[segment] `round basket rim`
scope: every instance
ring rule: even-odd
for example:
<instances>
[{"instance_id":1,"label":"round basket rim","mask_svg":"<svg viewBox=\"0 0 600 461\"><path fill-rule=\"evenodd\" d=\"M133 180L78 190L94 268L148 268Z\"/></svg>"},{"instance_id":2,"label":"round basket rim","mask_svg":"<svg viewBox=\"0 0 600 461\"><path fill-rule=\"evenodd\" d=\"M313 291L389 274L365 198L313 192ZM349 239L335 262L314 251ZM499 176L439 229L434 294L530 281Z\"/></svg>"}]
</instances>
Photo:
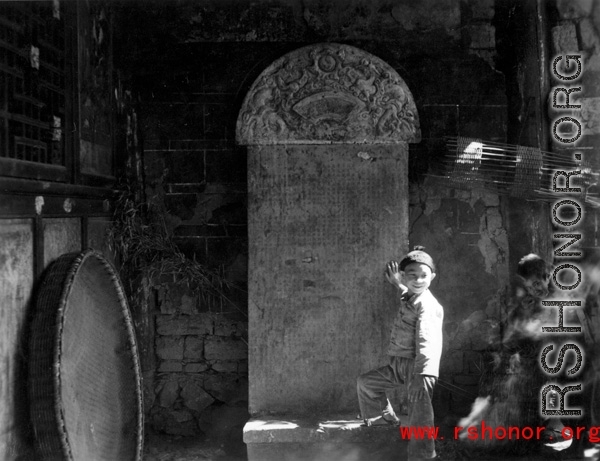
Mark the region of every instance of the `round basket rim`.
<instances>
[{"instance_id":1,"label":"round basket rim","mask_svg":"<svg viewBox=\"0 0 600 461\"><path fill-rule=\"evenodd\" d=\"M64 254L58 257L68 264L63 280L62 289L56 308L54 334L52 374L53 402L54 412L63 453L68 460L74 460L67 430L64 405L61 392L62 348L63 334L67 303L73 289L75 279L87 260L95 259L108 274L112 285L115 289L119 304L120 313L126 326L127 342L131 352L131 357L135 379L136 408L137 412L136 423L136 436L135 461L140 461L142 457L144 432L143 427L144 423L142 381L138 348L133 321L123 286L116 269L99 251L88 249L82 252Z\"/></svg>"}]
</instances>

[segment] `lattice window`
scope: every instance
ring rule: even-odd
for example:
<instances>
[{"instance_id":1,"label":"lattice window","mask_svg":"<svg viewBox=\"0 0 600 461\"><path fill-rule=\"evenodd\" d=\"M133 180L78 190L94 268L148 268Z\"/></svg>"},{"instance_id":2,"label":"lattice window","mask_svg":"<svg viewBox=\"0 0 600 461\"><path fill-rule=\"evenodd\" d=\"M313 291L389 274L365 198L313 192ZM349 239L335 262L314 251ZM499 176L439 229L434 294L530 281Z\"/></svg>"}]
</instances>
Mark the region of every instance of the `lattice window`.
<instances>
[{"instance_id":1,"label":"lattice window","mask_svg":"<svg viewBox=\"0 0 600 461\"><path fill-rule=\"evenodd\" d=\"M55 1L15 2L0 3L0 174L4 176L24 177L62 181L67 179L67 156L65 151L66 87L67 41L64 15L61 9L61 2Z\"/></svg>"}]
</instances>

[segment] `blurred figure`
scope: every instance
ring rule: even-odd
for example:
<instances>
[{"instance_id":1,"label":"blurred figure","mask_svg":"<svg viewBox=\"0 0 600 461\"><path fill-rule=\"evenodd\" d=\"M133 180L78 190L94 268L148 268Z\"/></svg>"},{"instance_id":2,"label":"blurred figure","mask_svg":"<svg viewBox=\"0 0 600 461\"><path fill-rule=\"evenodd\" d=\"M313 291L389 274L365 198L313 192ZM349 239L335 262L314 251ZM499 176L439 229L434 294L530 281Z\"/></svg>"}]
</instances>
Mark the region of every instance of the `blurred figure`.
<instances>
[{"instance_id":1,"label":"blurred figure","mask_svg":"<svg viewBox=\"0 0 600 461\"><path fill-rule=\"evenodd\" d=\"M544 426L541 443L556 451L564 450L572 445L572 440L564 438L562 434L563 425L560 419L555 417L543 419L540 415L540 391L547 383L549 376L544 373L540 365L540 354L548 341L550 334L542 332L542 326L556 324L556 309L543 308L542 301L552 296L552 289L550 282L552 267L540 256L532 253L523 257L517 265L513 293L508 302L508 315L503 325L500 343L492 346L490 364L483 374L480 386L481 397L476 400L471 414L459 422L459 427L479 424L482 420L491 426ZM517 453L529 453L535 449L530 442L520 445L515 441L487 441L496 446L503 444L508 452ZM550 407L558 405L558 400L550 395L547 401ZM460 438L465 439L467 433L463 432Z\"/></svg>"}]
</instances>

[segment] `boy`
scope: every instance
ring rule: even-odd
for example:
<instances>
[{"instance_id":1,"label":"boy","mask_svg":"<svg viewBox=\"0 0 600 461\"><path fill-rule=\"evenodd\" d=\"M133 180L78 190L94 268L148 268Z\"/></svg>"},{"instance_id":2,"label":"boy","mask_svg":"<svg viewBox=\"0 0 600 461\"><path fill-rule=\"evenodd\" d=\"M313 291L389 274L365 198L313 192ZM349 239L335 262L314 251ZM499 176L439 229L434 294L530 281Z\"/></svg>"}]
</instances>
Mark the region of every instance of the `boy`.
<instances>
[{"instance_id":1,"label":"boy","mask_svg":"<svg viewBox=\"0 0 600 461\"><path fill-rule=\"evenodd\" d=\"M388 354L391 360L388 365L363 374L357 379L357 390L361 416L367 426L387 425L399 425L399 420L385 394L386 390L395 388L403 384L408 386L408 397L409 405L408 414L410 426L434 427L434 415L431 401L435 383L438 376L442 345L442 333L443 309L428 289L436 274L433 259L423 251L423 247L415 247L414 251L409 252L399 263L392 261L386 266L386 279L402 291L397 316L392 327ZM422 440L410 439L408 449L410 459L430 459L436 456L435 448L433 439L426 438Z\"/></svg>"}]
</instances>

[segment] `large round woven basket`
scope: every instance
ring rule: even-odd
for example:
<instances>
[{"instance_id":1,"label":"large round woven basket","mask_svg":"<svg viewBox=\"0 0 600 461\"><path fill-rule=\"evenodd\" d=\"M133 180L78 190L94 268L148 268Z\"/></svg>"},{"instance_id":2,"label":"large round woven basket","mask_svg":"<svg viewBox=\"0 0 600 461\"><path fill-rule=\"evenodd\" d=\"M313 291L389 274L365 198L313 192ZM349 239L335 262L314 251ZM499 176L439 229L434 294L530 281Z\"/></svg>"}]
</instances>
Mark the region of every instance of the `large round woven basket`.
<instances>
[{"instance_id":1,"label":"large round woven basket","mask_svg":"<svg viewBox=\"0 0 600 461\"><path fill-rule=\"evenodd\" d=\"M139 360L132 319L120 280L113 266L99 253L89 250L82 253L65 254L52 263L45 274L38 292L31 332L29 367L29 393L32 419L40 456L49 460L89 461L102 460L118 461L141 460L143 444L143 403Z\"/></svg>"}]
</instances>

